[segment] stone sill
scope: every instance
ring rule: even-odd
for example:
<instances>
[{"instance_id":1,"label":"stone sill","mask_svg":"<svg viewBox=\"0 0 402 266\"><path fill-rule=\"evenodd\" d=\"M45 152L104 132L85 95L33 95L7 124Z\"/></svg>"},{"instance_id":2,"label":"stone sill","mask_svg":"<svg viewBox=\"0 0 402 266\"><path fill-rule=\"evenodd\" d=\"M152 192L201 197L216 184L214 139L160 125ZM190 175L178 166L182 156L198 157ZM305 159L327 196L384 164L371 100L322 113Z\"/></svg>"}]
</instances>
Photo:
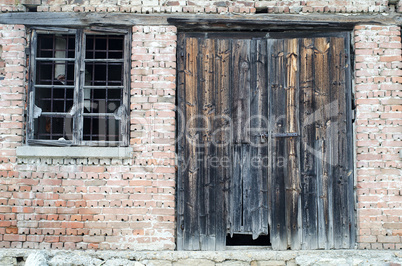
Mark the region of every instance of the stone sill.
<instances>
[{"instance_id":1,"label":"stone sill","mask_svg":"<svg viewBox=\"0 0 402 266\"><path fill-rule=\"evenodd\" d=\"M17 148L16 153L17 157L22 158L35 157L58 158L96 158L100 159L105 158L110 158L127 159L132 158L133 149L129 147L54 147L32 146L21 146Z\"/></svg>"}]
</instances>

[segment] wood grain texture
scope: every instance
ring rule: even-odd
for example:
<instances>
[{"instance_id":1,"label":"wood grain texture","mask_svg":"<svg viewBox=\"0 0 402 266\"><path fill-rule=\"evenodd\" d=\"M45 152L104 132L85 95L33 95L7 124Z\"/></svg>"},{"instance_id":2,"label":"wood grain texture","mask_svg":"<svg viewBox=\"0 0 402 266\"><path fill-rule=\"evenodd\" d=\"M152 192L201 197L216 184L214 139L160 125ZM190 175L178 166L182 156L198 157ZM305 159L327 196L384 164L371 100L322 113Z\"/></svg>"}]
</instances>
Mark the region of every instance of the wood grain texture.
<instances>
[{"instance_id":1,"label":"wood grain texture","mask_svg":"<svg viewBox=\"0 0 402 266\"><path fill-rule=\"evenodd\" d=\"M301 218L300 193L301 191L299 163L300 154L299 153L299 137L289 137L287 140L287 146L286 157L288 158L287 167L287 176L285 176L286 210L286 223L288 238L288 244L295 250L300 249L301 245ZM285 44L286 50L286 106L287 110L286 115L286 127L288 133L299 133L299 105L297 100L299 93L299 73L298 69L299 51L298 39L288 39Z\"/></svg>"},{"instance_id":2,"label":"wood grain texture","mask_svg":"<svg viewBox=\"0 0 402 266\"><path fill-rule=\"evenodd\" d=\"M200 235L198 214L200 202L198 202L199 196L199 167L197 151L197 147L199 144L199 136L197 130L198 101L197 97L198 85L197 73L198 69L197 61L198 51L198 38L188 38L186 41L186 48L185 77L185 113L186 129L185 134L186 144L185 148L187 167L185 175L185 185L184 189L185 197L185 207L184 244L184 248L190 250L199 250L199 233Z\"/></svg>"},{"instance_id":3,"label":"wood grain texture","mask_svg":"<svg viewBox=\"0 0 402 266\"><path fill-rule=\"evenodd\" d=\"M313 26L315 30L326 30L331 29L338 30L351 30L354 26L359 24L380 25L402 25L402 16L397 13L391 13L386 16L379 14L358 14L351 16L346 16L339 14L309 14L308 16L296 14L271 14L268 16L265 14L254 14L251 16L247 14L142 14L101 13L59 12L19 12L15 13L4 13L0 14L0 24L22 24L31 26L74 27L92 26L101 27L132 27L132 25L148 25L146 26L176 25L182 28L212 29L210 28L231 30L248 28L252 27L260 29L264 28L269 29L302 29L311 30Z\"/></svg>"},{"instance_id":4,"label":"wood grain texture","mask_svg":"<svg viewBox=\"0 0 402 266\"><path fill-rule=\"evenodd\" d=\"M230 87L230 77L229 72L230 66L231 44L229 40L216 40L215 74L216 94L216 118L214 128L217 129L214 133L214 138L216 145L216 153L221 163L217 170L216 185L216 245L215 250L225 250L228 219L229 197L229 183L231 176L231 168L229 159L231 155L230 136L231 138L231 121L230 117L231 109L231 99L229 87Z\"/></svg>"},{"instance_id":5,"label":"wood grain texture","mask_svg":"<svg viewBox=\"0 0 402 266\"><path fill-rule=\"evenodd\" d=\"M329 70L330 48L329 38L316 38L314 45L314 89L316 97L315 119L316 127L316 150L319 160L316 160L317 165L318 185L319 196L318 205L318 222L319 248L328 248L332 246L332 239L331 235L332 226L330 218L329 208L332 208L332 204L330 200L329 176L331 176L331 169L328 163L329 157L329 141L327 134L327 129L329 118L329 103L330 89L329 78L330 74Z\"/></svg>"},{"instance_id":6,"label":"wood grain texture","mask_svg":"<svg viewBox=\"0 0 402 266\"><path fill-rule=\"evenodd\" d=\"M300 155L302 191L301 199L302 205L302 233L303 237L302 244L302 249L317 249L318 245L317 232L317 182L317 176L315 172L315 163L316 157L312 151L315 137L314 108L314 102L313 73L313 39L308 38L300 39L300 125L301 147Z\"/></svg>"},{"instance_id":7,"label":"wood grain texture","mask_svg":"<svg viewBox=\"0 0 402 266\"><path fill-rule=\"evenodd\" d=\"M268 146L267 139L260 135L268 133L268 105L267 82L267 42L263 39L252 40L251 49L251 73L250 110L250 140L251 144L250 149L251 162L250 183L251 190L250 197L250 204L248 208L250 209L251 230L253 239L257 239L259 235L268 235L268 171L267 167L268 163Z\"/></svg>"},{"instance_id":8,"label":"wood grain texture","mask_svg":"<svg viewBox=\"0 0 402 266\"><path fill-rule=\"evenodd\" d=\"M215 97L215 69L215 40L209 39L201 39L199 47L199 54L200 86L198 101L201 116L200 123L201 133L200 154L203 158L200 162L200 172L201 180L199 188L201 189L200 198L200 210L199 214L200 220L200 242L202 250L215 250L216 216L216 203L217 171L218 167L210 163L217 157L215 146L212 142L212 136L214 129L213 124L216 110Z\"/></svg>"},{"instance_id":9,"label":"wood grain texture","mask_svg":"<svg viewBox=\"0 0 402 266\"><path fill-rule=\"evenodd\" d=\"M284 138L275 138L271 135L270 140L270 153L271 157L270 174L270 185L271 196L270 215L271 219L270 228L271 241L273 250L286 250L288 246L288 234L286 226L286 218L285 177L288 175L287 170L287 158L286 154L287 146L287 140ZM268 42L268 83L270 108L269 111L269 131L274 134L287 132L286 113L286 92L285 88L286 76L286 62L284 40L278 40L270 39Z\"/></svg>"},{"instance_id":10,"label":"wood grain texture","mask_svg":"<svg viewBox=\"0 0 402 266\"><path fill-rule=\"evenodd\" d=\"M249 37L244 35L190 33L179 36L178 47L178 97L179 107L184 109L184 117L177 127L187 126L184 140L180 140L178 146L180 165L178 176L178 213L178 249L199 250L224 250L226 234L250 234L255 240L259 235L269 234L273 250L352 248L355 242L355 233L352 147L350 99L350 63L348 47L350 41L347 34L334 34L323 37L271 38L260 36ZM216 168L209 163L213 158L220 162ZM266 158L266 162L256 163L255 158ZM200 144L195 148L189 144L192 140Z\"/></svg>"},{"instance_id":11,"label":"wood grain texture","mask_svg":"<svg viewBox=\"0 0 402 266\"><path fill-rule=\"evenodd\" d=\"M185 195L184 191L185 191L186 168L185 145L185 71L185 60L186 56L185 43L185 34L182 33L178 35L177 48L177 100L178 104L177 119L177 130L176 134L177 140L178 165L176 189L177 191L177 221L176 225L177 237L176 241L178 250L184 250L184 228L185 220L184 215Z\"/></svg>"}]
</instances>

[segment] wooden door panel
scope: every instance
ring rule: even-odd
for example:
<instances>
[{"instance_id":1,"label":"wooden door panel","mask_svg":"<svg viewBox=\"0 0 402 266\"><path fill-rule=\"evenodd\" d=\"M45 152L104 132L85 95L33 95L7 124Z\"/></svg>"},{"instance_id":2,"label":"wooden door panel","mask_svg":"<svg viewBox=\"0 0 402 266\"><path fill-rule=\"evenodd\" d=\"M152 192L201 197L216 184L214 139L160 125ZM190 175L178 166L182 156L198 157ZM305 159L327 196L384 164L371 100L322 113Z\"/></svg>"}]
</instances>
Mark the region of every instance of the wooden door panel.
<instances>
[{"instance_id":1,"label":"wooden door panel","mask_svg":"<svg viewBox=\"0 0 402 266\"><path fill-rule=\"evenodd\" d=\"M261 134L267 133L267 112L266 67L266 41L261 39L253 39L251 40L236 40L232 42L232 85L230 89L233 101L233 106L231 115L233 123L232 168L232 176L230 180L229 229L230 233L251 234L255 240L260 234L268 234L267 174L267 164L263 165L263 161L257 162L263 156L267 157L267 142L261 143Z\"/></svg>"},{"instance_id":2,"label":"wooden door panel","mask_svg":"<svg viewBox=\"0 0 402 266\"><path fill-rule=\"evenodd\" d=\"M321 37L273 38L248 38L243 34L224 35L196 33L182 34L178 37L178 143L179 165L177 189L178 193L177 245L179 250L217 250L225 248L226 234L250 234L254 239L263 234L269 234L273 249L282 250L289 249L352 248L355 240L352 144L350 89L349 34L341 33Z\"/></svg>"},{"instance_id":3,"label":"wooden door panel","mask_svg":"<svg viewBox=\"0 0 402 266\"><path fill-rule=\"evenodd\" d=\"M270 199L271 242L274 249L282 250L289 247L293 249L340 248L352 247L354 242L353 184L352 165L352 149L351 128L350 105L350 85L344 78L349 75L347 35L337 37L282 39L274 39L268 40L270 107L270 124L272 135L271 143L272 165L270 191L275 190ZM285 159L284 168L277 164L281 158ZM296 133L297 137L290 136L289 133Z\"/></svg>"}]
</instances>

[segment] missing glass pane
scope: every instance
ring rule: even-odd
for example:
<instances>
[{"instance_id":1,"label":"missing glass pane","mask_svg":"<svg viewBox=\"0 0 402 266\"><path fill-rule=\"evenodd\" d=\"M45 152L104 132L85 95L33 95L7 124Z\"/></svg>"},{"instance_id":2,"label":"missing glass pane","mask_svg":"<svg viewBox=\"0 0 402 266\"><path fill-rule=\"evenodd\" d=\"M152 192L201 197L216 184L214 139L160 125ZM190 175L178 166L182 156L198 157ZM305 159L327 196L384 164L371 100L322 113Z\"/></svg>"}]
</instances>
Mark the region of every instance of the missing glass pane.
<instances>
[{"instance_id":1,"label":"missing glass pane","mask_svg":"<svg viewBox=\"0 0 402 266\"><path fill-rule=\"evenodd\" d=\"M102 35L87 35L86 40L86 59L119 59L123 58L124 44L124 36Z\"/></svg>"},{"instance_id":2,"label":"missing glass pane","mask_svg":"<svg viewBox=\"0 0 402 266\"><path fill-rule=\"evenodd\" d=\"M43 112L69 112L73 106L74 87L68 88L56 88L52 87L48 88L40 88L40 87L36 89L36 98L35 102L38 107L42 109Z\"/></svg>"},{"instance_id":3,"label":"missing glass pane","mask_svg":"<svg viewBox=\"0 0 402 266\"><path fill-rule=\"evenodd\" d=\"M63 117L49 116L42 115L34 121L35 125L35 131L36 139L49 140L72 140L72 119L67 117Z\"/></svg>"},{"instance_id":4,"label":"missing glass pane","mask_svg":"<svg viewBox=\"0 0 402 266\"><path fill-rule=\"evenodd\" d=\"M37 74L36 79L38 85L74 85L74 62L66 62L68 61L63 62L57 61L37 61Z\"/></svg>"},{"instance_id":5,"label":"missing glass pane","mask_svg":"<svg viewBox=\"0 0 402 266\"><path fill-rule=\"evenodd\" d=\"M75 58L75 35L62 35L54 34L56 35L38 34L38 41L37 58Z\"/></svg>"},{"instance_id":6,"label":"missing glass pane","mask_svg":"<svg viewBox=\"0 0 402 266\"><path fill-rule=\"evenodd\" d=\"M120 141L120 122L113 117L105 117L97 116L95 117L84 117L84 130L83 139L86 141Z\"/></svg>"},{"instance_id":7,"label":"missing glass pane","mask_svg":"<svg viewBox=\"0 0 402 266\"><path fill-rule=\"evenodd\" d=\"M110 117L106 117L106 114L114 113L123 104L122 100L123 96L122 94L124 82L124 60L124 36L106 35L86 35L85 79L84 98L84 113L92 115L84 118L83 139L89 141L120 141L120 121Z\"/></svg>"}]
</instances>

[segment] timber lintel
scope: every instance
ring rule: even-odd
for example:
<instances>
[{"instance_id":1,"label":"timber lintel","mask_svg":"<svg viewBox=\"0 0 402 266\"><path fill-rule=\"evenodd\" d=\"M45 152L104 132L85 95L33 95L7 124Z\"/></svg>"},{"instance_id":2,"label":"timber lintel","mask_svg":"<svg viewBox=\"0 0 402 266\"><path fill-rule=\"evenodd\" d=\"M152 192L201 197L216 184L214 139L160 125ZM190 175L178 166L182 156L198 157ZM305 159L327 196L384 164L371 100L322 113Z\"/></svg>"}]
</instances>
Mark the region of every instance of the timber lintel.
<instances>
[{"instance_id":1,"label":"timber lintel","mask_svg":"<svg viewBox=\"0 0 402 266\"><path fill-rule=\"evenodd\" d=\"M83 13L61 12L19 12L15 13L4 13L0 14L0 24L16 24L30 26L48 26L77 27L100 26L129 27L135 25L175 25L179 28L186 29L209 29L213 28L218 30L237 29L259 29L263 30L276 29L280 30L293 29L315 29L319 28L350 29L359 24L382 25L402 25L402 14L395 13L370 15L364 14L271 14L147 14L115 13Z\"/></svg>"}]
</instances>

